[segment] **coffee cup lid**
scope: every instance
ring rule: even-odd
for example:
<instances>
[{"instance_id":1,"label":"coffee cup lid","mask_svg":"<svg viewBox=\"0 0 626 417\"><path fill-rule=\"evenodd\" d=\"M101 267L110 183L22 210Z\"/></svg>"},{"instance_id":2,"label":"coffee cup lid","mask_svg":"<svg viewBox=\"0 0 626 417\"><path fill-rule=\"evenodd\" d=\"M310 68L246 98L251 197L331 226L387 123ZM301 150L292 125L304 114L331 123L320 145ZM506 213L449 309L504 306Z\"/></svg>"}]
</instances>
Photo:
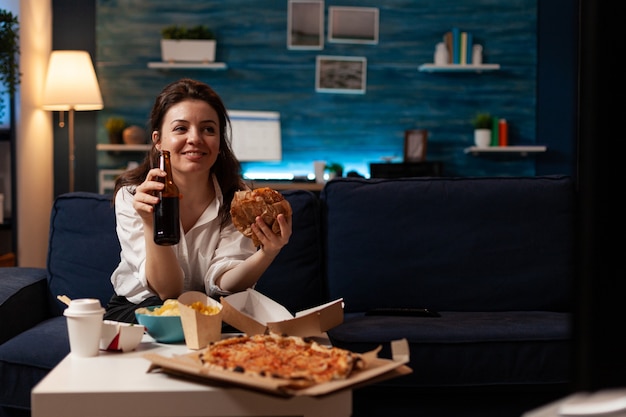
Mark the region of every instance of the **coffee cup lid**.
<instances>
[{"instance_id":1,"label":"coffee cup lid","mask_svg":"<svg viewBox=\"0 0 626 417\"><path fill-rule=\"evenodd\" d=\"M87 298L81 299L75 299L71 301L68 307L64 310L64 315L84 315L103 314L104 310L101 305L99 299Z\"/></svg>"}]
</instances>

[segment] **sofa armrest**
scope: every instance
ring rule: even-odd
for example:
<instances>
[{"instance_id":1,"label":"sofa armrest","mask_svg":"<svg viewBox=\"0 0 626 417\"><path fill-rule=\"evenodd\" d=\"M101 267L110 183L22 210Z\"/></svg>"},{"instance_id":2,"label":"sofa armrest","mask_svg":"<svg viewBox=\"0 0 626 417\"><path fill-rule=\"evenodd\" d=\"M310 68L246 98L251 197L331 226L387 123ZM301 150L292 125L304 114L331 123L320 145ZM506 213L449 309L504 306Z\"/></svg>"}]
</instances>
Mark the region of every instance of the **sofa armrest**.
<instances>
[{"instance_id":1,"label":"sofa armrest","mask_svg":"<svg viewBox=\"0 0 626 417\"><path fill-rule=\"evenodd\" d=\"M0 323L0 345L8 340L51 316L50 297L47 287L47 273L45 268L14 267L0 268Z\"/></svg>"}]
</instances>

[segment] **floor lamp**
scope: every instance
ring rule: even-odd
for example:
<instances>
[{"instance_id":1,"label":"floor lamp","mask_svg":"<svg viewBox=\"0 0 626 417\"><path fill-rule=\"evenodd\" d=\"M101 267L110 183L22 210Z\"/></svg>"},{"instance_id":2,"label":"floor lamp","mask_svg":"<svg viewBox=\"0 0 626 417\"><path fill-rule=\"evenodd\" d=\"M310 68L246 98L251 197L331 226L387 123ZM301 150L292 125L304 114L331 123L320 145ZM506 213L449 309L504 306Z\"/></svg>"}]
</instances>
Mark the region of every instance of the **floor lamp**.
<instances>
[{"instance_id":1,"label":"floor lamp","mask_svg":"<svg viewBox=\"0 0 626 417\"><path fill-rule=\"evenodd\" d=\"M65 50L51 52L49 61L43 97L42 106L44 110L61 111L59 126L64 127L63 112L69 110L69 125L68 129L69 139L69 192L74 191L75 166L74 141L74 111L80 111L99 110L103 108L103 102L97 79L90 55L87 51Z\"/></svg>"}]
</instances>

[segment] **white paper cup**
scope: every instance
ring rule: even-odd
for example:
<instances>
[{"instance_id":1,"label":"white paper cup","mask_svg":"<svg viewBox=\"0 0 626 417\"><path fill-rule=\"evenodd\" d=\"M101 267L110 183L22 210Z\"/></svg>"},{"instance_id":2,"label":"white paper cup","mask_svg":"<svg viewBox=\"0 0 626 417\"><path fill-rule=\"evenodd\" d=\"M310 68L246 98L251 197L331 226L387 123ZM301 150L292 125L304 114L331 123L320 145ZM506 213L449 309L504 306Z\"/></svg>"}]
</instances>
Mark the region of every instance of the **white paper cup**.
<instances>
[{"instance_id":1,"label":"white paper cup","mask_svg":"<svg viewBox=\"0 0 626 417\"><path fill-rule=\"evenodd\" d=\"M316 183L323 183L325 182L324 178L324 174L326 163L325 161L314 161L314 169L315 179Z\"/></svg>"},{"instance_id":2,"label":"white paper cup","mask_svg":"<svg viewBox=\"0 0 626 417\"><path fill-rule=\"evenodd\" d=\"M64 312L67 320L68 333L71 351L72 355L83 357L91 357L98 356L99 352L99 346L101 337L104 311L98 299L92 299L86 298L72 300Z\"/></svg>"}]
</instances>

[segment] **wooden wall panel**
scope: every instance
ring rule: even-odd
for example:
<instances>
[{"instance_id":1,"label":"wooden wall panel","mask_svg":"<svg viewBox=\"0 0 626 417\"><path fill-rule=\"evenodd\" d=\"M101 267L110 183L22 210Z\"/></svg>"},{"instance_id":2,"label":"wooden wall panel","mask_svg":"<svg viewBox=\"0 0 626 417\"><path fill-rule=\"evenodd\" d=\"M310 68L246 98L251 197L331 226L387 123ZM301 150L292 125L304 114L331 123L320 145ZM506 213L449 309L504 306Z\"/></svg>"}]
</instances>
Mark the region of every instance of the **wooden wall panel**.
<instances>
[{"instance_id":1,"label":"wooden wall panel","mask_svg":"<svg viewBox=\"0 0 626 417\"><path fill-rule=\"evenodd\" d=\"M144 125L154 98L165 84L183 76L204 80L217 90L230 109L276 111L282 115L283 160L279 163L244 163L245 170L287 172L302 176L313 172L313 160L337 161L345 166L344 172L354 170L369 177L369 162L380 162L382 157L402 155L404 130L420 128L429 130L428 159L444 161L444 175L454 176L495 175L535 175L535 158L492 159L465 155L463 149L473 144L473 129L470 122L477 111L488 111L508 120L510 144L536 144L537 5L535 0L520 0L495 3L489 0L452 0L444 2L431 0L387 0L383 2L347 0L337 3L325 2L325 30L328 23L328 5L380 7L379 43L375 45L329 43L326 35L323 50L289 50L286 45L287 1L230 0L226 1L158 0L97 0L97 69L105 104L104 110L98 112L98 142L107 142L104 122L110 115L123 115L135 124ZM147 68L147 62L160 60L160 28L172 23L209 24L218 36L217 60L228 64L228 70L157 70ZM453 25L473 33L475 42L484 45L484 63L500 63L501 71L478 74L431 74L418 71L418 65L432 61L436 44ZM317 55L360 56L367 58L367 86L365 94L330 94L315 92L315 60ZM100 151L97 162L100 167L120 166L119 158Z\"/></svg>"}]
</instances>

